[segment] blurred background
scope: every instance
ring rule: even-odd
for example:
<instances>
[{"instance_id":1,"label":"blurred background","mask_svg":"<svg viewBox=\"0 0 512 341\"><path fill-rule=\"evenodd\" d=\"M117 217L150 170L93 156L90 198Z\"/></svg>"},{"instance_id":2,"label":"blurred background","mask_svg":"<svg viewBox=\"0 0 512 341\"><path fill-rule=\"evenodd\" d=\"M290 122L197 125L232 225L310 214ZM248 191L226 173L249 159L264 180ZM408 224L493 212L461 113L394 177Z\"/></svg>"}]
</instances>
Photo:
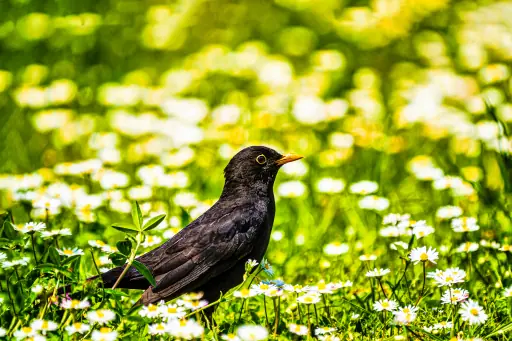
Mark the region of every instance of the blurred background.
<instances>
[{"instance_id":1,"label":"blurred background","mask_svg":"<svg viewBox=\"0 0 512 341\"><path fill-rule=\"evenodd\" d=\"M496 192L506 187L495 152L510 153L512 145L505 131L512 121L510 62L512 58L512 1L388 0L185 0L181 1L133 0L48 0L6 0L0 2L0 173L1 207L8 208L18 201L29 201L35 205L30 217L44 219L45 213L58 214L62 205L72 209L83 224L79 226L84 243L102 229L94 224L111 220L109 210L127 214L130 200L146 201L145 212L169 211L168 225L179 228L205 210L218 196L223 185L222 170L228 159L244 145L261 144L306 155L304 161L285 167L279 180L278 198L300 199L281 206L273 241L287 240L298 245L313 241L307 238L308 229L338 226L317 245L350 238L340 233L355 234L345 227L372 228L381 222L378 215L339 213L337 207L382 211L387 209L434 217L437 206L456 204L471 212L478 199L470 183L483 181L484 187ZM342 191L346 183L369 179L378 183L378 195L356 208L350 199L328 196ZM423 181L441 178L445 173L461 177L456 181L448 177L443 188L455 188L455 196L436 194ZM496 108L496 118L486 114L486 102ZM57 205L49 200L64 194L70 197ZM76 193L88 192L87 200L76 200ZM483 225L490 224L491 215L480 219ZM279 253L270 258L279 263ZM362 189L359 194L376 192Z\"/></svg>"},{"instance_id":2,"label":"blurred background","mask_svg":"<svg viewBox=\"0 0 512 341\"><path fill-rule=\"evenodd\" d=\"M323 161L330 163L349 158L352 144L379 149L387 153L395 153L409 147L406 135L397 131L420 123L422 136L438 140L453 134L453 148L462 153L477 153L472 139L494 132L484 121L484 98L497 106L503 121L512 121L509 62L512 58L512 4L508 1L392 0L355 1L326 0L160 1L53 1L7 0L0 3L0 58L1 172L28 172L64 161L95 157L114 164L121 159L131 163L166 158L169 152L188 145L211 146L224 143L235 146L260 142L307 154L320 153ZM351 135L336 135L327 141L333 127ZM111 138L100 138L113 131Z\"/></svg>"}]
</instances>

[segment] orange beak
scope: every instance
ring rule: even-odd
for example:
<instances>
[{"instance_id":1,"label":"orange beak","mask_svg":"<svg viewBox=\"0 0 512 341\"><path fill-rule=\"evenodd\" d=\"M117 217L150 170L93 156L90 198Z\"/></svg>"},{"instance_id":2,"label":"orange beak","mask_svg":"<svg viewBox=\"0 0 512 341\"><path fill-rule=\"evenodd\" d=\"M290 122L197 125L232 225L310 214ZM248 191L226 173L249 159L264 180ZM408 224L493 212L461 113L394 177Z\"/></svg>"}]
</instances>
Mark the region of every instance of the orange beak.
<instances>
[{"instance_id":1,"label":"orange beak","mask_svg":"<svg viewBox=\"0 0 512 341\"><path fill-rule=\"evenodd\" d=\"M287 154L285 155L281 158L274 162L280 166L290 162L292 162L303 158L304 157L296 154L294 154L290 153L292 154Z\"/></svg>"}]
</instances>

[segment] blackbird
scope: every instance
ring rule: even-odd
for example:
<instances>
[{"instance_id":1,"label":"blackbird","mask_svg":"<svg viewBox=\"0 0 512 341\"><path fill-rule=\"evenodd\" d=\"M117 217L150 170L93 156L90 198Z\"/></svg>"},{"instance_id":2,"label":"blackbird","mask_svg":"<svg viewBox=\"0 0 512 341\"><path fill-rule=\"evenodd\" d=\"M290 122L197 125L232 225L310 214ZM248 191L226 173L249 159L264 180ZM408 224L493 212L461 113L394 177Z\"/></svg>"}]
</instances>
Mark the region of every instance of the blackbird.
<instances>
[{"instance_id":1,"label":"blackbird","mask_svg":"<svg viewBox=\"0 0 512 341\"><path fill-rule=\"evenodd\" d=\"M242 282L245 271L245 263L250 259L261 261L267 249L275 214L275 205L273 186L277 173L282 165L303 158L294 154L282 155L274 150L263 146L251 146L240 151L232 158L224 170L225 184L219 200L206 212L159 247L137 258L142 263L151 271L157 283L154 287L133 267L129 269L118 285L119 288L136 289L146 289L138 303L146 305L164 300L168 301L188 292L203 292L204 298L210 303L215 301L224 293ZM118 267L100 275L106 287L112 287L125 267Z\"/></svg>"}]
</instances>

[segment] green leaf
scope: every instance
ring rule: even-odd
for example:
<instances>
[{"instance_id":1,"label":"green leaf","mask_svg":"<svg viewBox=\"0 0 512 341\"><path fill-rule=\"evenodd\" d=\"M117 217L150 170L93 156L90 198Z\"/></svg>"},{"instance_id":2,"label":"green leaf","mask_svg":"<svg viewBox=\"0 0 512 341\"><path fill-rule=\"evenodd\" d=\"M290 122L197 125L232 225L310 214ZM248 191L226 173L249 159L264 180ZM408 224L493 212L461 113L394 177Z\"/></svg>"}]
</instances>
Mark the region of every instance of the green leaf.
<instances>
[{"instance_id":1,"label":"green leaf","mask_svg":"<svg viewBox=\"0 0 512 341\"><path fill-rule=\"evenodd\" d=\"M13 224L8 220L5 220L3 226L3 231L8 239L19 239L20 235L18 234L14 228Z\"/></svg>"},{"instance_id":2,"label":"green leaf","mask_svg":"<svg viewBox=\"0 0 512 341\"><path fill-rule=\"evenodd\" d=\"M116 246L121 254L126 255L124 256L129 256L131 252L132 246L132 242L128 239L127 239L117 242Z\"/></svg>"},{"instance_id":3,"label":"green leaf","mask_svg":"<svg viewBox=\"0 0 512 341\"><path fill-rule=\"evenodd\" d=\"M139 231L137 227L132 224L128 223L116 223L112 225L112 227L122 232L128 233L132 233L137 232Z\"/></svg>"},{"instance_id":4,"label":"green leaf","mask_svg":"<svg viewBox=\"0 0 512 341\"><path fill-rule=\"evenodd\" d=\"M127 257L119 253L113 253L109 255L109 258L115 266L121 266L125 264L127 260Z\"/></svg>"},{"instance_id":5,"label":"green leaf","mask_svg":"<svg viewBox=\"0 0 512 341\"><path fill-rule=\"evenodd\" d=\"M135 201L132 205L131 216L132 214L132 219L134 224L138 229L138 231L142 231L142 224L143 218L141 210L139 205L137 201Z\"/></svg>"},{"instance_id":6,"label":"green leaf","mask_svg":"<svg viewBox=\"0 0 512 341\"><path fill-rule=\"evenodd\" d=\"M73 255L75 256L67 257L62 261L62 265L64 265L71 264L72 262L77 260L77 259L81 257L81 255Z\"/></svg>"},{"instance_id":7,"label":"green leaf","mask_svg":"<svg viewBox=\"0 0 512 341\"><path fill-rule=\"evenodd\" d=\"M143 227L143 231L148 231L155 228L156 227L164 220L166 216L165 214L161 214L150 219Z\"/></svg>"},{"instance_id":8,"label":"green leaf","mask_svg":"<svg viewBox=\"0 0 512 341\"><path fill-rule=\"evenodd\" d=\"M124 297L128 297L130 296L120 290L110 289L105 289L105 292L113 296Z\"/></svg>"},{"instance_id":9,"label":"green leaf","mask_svg":"<svg viewBox=\"0 0 512 341\"><path fill-rule=\"evenodd\" d=\"M137 270L140 273L149 281L152 286L156 286L156 282L150 270L142 263L138 261L134 260L133 263L133 265Z\"/></svg>"},{"instance_id":10,"label":"green leaf","mask_svg":"<svg viewBox=\"0 0 512 341\"><path fill-rule=\"evenodd\" d=\"M53 246L49 248L49 259L53 264L60 265L60 262L61 258L55 247L53 247Z\"/></svg>"}]
</instances>

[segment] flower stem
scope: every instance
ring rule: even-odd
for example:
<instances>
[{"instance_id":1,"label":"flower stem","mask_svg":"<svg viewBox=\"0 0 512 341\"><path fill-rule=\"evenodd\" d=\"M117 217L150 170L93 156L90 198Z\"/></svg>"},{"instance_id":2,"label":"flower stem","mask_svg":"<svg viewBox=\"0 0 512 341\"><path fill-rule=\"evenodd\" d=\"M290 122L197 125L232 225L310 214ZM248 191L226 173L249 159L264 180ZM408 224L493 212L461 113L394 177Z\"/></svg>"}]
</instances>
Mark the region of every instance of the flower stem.
<instances>
[{"instance_id":1,"label":"flower stem","mask_svg":"<svg viewBox=\"0 0 512 341\"><path fill-rule=\"evenodd\" d=\"M12 307L14 316L17 316L17 313L15 307L14 301L11 295L10 287L9 282L9 278L7 278L6 285L8 294Z\"/></svg>"},{"instance_id":2,"label":"flower stem","mask_svg":"<svg viewBox=\"0 0 512 341\"><path fill-rule=\"evenodd\" d=\"M308 303L307 308L307 313L308 329L308 339L310 339L311 331L310 313L310 307Z\"/></svg>"},{"instance_id":3,"label":"flower stem","mask_svg":"<svg viewBox=\"0 0 512 341\"><path fill-rule=\"evenodd\" d=\"M263 302L264 306L265 317L266 321L266 325L268 328L269 324L268 315L267 311L266 302L266 296L263 296L264 300Z\"/></svg>"},{"instance_id":4,"label":"flower stem","mask_svg":"<svg viewBox=\"0 0 512 341\"><path fill-rule=\"evenodd\" d=\"M277 297L277 303L276 305L276 300L274 297L274 305L275 315L274 332L274 337L276 336L280 318L280 297Z\"/></svg>"},{"instance_id":5,"label":"flower stem","mask_svg":"<svg viewBox=\"0 0 512 341\"><path fill-rule=\"evenodd\" d=\"M423 266L423 282L422 289L420 295L417 300L415 305L416 307L422 298L424 294L425 287L426 281L426 262L422 262Z\"/></svg>"},{"instance_id":6,"label":"flower stem","mask_svg":"<svg viewBox=\"0 0 512 341\"><path fill-rule=\"evenodd\" d=\"M325 311L327 315L328 320L331 321L330 310L327 300L325 296L326 295L322 295L322 299L325 307Z\"/></svg>"},{"instance_id":7,"label":"flower stem","mask_svg":"<svg viewBox=\"0 0 512 341\"><path fill-rule=\"evenodd\" d=\"M36 254L35 247L34 232L32 232L31 234L30 232L31 240L33 256L36 264L37 265L39 264L38 261Z\"/></svg>"},{"instance_id":8,"label":"flower stem","mask_svg":"<svg viewBox=\"0 0 512 341\"><path fill-rule=\"evenodd\" d=\"M136 247L132 250L130 256L126 265L121 274L116 281L112 288L113 289L115 289L126 274L127 272L130 268L136 256L137 251L140 246L142 238L143 237L139 234L136 239L137 241Z\"/></svg>"},{"instance_id":9,"label":"flower stem","mask_svg":"<svg viewBox=\"0 0 512 341\"><path fill-rule=\"evenodd\" d=\"M384 288L381 281L380 277L377 277L377 279L381 289L384 296L384 298L388 299L387 298L387 296Z\"/></svg>"}]
</instances>

